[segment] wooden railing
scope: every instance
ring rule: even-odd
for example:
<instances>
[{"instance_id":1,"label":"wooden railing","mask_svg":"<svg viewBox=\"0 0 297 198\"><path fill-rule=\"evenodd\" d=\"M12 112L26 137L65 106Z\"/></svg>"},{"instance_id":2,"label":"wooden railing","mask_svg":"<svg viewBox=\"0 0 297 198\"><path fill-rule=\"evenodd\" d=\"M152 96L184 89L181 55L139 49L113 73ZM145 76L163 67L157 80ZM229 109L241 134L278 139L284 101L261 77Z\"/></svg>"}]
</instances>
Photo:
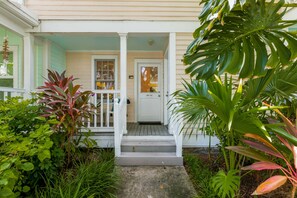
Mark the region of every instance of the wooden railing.
<instances>
[{"instance_id":1,"label":"wooden railing","mask_svg":"<svg viewBox=\"0 0 297 198\"><path fill-rule=\"evenodd\" d=\"M121 152L121 141L124 133L126 133L126 99L124 98L120 98L122 99L117 99L115 100L114 109L114 124L115 122L114 129L114 140L115 146L114 144L115 150L115 155L116 157L120 156Z\"/></svg>"},{"instance_id":2,"label":"wooden railing","mask_svg":"<svg viewBox=\"0 0 297 198\"><path fill-rule=\"evenodd\" d=\"M97 90L93 91L94 94L90 101L94 106L95 108L95 112L93 116L88 122L87 127L97 132L103 131L104 132L113 132L114 130L114 102L117 97L119 97L119 91L115 90Z\"/></svg>"},{"instance_id":3,"label":"wooden railing","mask_svg":"<svg viewBox=\"0 0 297 198\"><path fill-rule=\"evenodd\" d=\"M181 116L179 115L172 115L172 110L177 107L177 105L175 101L173 101L173 105L171 106L170 113L170 117L171 119L169 123L169 133L173 135L175 140L176 146L176 156L178 157L182 157L182 152L183 136L182 132L183 124L183 120Z\"/></svg>"},{"instance_id":4,"label":"wooden railing","mask_svg":"<svg viewBox=\"0 0 297 198\"><path fill-rule=\"evenodd\" d=\"M24 97L25 95L25 90L23 89L10 88L4 87L0 87L0 100L7 100L7 98L12 97L21 96L19 97Z\"/></svg>"}]
</instances>

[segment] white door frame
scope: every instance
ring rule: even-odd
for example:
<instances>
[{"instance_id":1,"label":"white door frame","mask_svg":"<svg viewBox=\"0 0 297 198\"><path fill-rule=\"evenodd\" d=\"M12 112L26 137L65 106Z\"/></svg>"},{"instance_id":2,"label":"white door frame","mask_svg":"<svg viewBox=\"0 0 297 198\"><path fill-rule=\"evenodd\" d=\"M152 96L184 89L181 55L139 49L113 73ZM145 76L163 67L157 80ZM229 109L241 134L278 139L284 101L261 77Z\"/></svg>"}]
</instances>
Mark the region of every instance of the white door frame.
<instances>
[{"instance_id":1,"label":"white door frame","mask_svg":"<svg viewBox=\"0 0 297 198\"><path fill-rule=\"evenodd\" d=\"M164 60L162 59L135 59L134 62L134 90L135 108L135 116L134 121L137 122L138 120L138 82L139 78L138 73L138 65L141 64L149 64L151 63L160 64L161 72L160 70L161 76L161 91L160 89L161 95L161 105L163 105L164 101L165 92L164 85L164 76L168 74L167 73L164 69ZM167 112L167 107L163 108L161 108L161 123L164 123L164 112Z\"/></svg>"}]
</instances>

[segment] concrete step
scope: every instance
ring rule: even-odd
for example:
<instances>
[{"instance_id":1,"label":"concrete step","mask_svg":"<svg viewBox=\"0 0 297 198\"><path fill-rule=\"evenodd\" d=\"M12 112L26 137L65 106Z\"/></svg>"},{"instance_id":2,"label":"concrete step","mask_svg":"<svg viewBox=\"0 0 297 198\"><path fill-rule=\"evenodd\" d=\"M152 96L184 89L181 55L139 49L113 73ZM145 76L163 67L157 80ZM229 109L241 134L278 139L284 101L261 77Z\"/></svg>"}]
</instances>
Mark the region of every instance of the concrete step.
<instances>
[{"instance_id":1,"label":"concrete step","mask_svg":"<svg viewBox=\"0 0 297 198\"><path fill-rule=\"evenodd\" d=\"M175 141L173 140L129 140L125 139L127 140L122 140L121 147L121 151L124 152L176 152L176 148Z\"/></svg>"},{"instance_id":2,"label":"concrete step","mask_svg":"<svg viewBox=\"0 0 297 198\"><path fill-rule=\"evenodd\" d=\"M177 157L175 152L122 152L120 157L116 157L116 163L117 165L126 166L140 166L147 165L149 166L154 165L158 166L162 165L167 166L182 166L183 164L183 157Z\"/></svg>"}]
</instances>

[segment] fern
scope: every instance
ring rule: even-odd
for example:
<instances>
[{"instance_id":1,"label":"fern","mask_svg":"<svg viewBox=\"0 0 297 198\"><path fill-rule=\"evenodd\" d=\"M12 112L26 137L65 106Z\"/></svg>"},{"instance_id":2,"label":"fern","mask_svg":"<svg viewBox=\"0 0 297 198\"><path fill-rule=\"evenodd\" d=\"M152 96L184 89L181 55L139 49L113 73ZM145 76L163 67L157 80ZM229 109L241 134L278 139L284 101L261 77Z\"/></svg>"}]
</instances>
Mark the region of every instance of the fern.
<instances>
[{"instance_id":1,"label":"fern","mask_svg":"<svg viewBox=\"0 0 297 198\"><path fill-rule=\"evenodd\" d=\"M220 198L227 198L225 197L231 198L235 197L239 189L240 181L240 176L238 176L239 170L229 170L226 175L226 173L224 171L220 170L212 179L211 181L211 185L214 190Z\"/></svg>"}]
</instances>

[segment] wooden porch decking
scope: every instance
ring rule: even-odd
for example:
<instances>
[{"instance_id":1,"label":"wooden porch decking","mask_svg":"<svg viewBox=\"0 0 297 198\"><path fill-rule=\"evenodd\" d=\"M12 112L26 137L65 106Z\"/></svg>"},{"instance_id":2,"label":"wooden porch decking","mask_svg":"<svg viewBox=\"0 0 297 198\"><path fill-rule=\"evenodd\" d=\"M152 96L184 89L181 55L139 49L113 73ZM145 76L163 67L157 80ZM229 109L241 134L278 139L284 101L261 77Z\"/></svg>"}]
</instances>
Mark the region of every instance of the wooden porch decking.
<instances>
[{"instance_id":1,"label":"wooden porch decking","mask_svg":"<svg viewBox=\"0 0 297 198\"><path fill-rule=\"evenodd\" d=\"M155 124L149 125L142 125L138 123L127 123L127 127L128 133L124 135L127 136L171 136L171 134L169 134L167 126L163 125L153 125Z\"/></svg>"}]
</instances>

